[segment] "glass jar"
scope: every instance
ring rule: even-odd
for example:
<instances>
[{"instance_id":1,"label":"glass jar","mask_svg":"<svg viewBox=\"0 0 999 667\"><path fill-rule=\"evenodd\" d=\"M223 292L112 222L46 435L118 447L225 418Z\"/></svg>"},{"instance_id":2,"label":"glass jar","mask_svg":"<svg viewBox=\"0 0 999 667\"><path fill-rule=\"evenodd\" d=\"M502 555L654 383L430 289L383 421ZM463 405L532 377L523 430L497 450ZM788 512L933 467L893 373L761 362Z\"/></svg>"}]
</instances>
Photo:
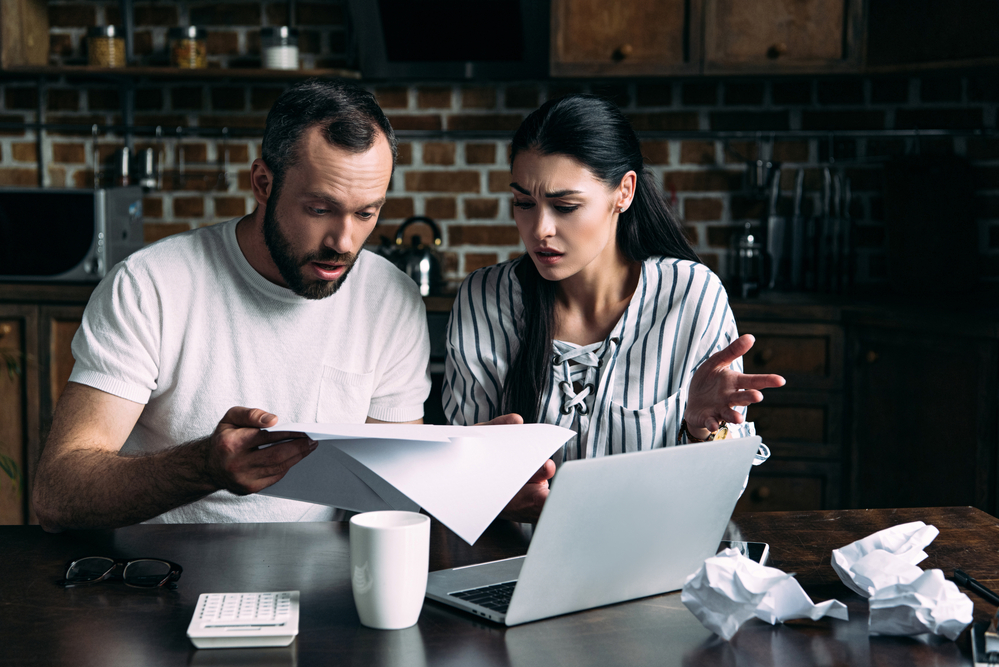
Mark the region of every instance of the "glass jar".
<instances>
[{"instance_id":1,"label":"glass jar","mask_svg":"<svg viewBox=\"0 0 999 667\"><path fill-rule=\"evenodd\" d=\"M207 31L202 28L191 26L170 28L168 36L171 64L175 67L186 69L202 69L207 68Z\"/></svg>"},{"instance_id":2,"label":"glass jar","mask_svg":"<svg viewBox=\"0 0 999 667\"><path fill-rule=\"evenodd\" d=\"M115 26L97 26L89 29L87 44L89 65L96 67L124 67L126 63L126 49L123 31Z\"/></svg>"},{"instance_id":3,"label":"glass jar","mask_svg":"<svg viewBox=\"0 0 999 667\"><path fill-rule=\"evenodd\" d=\"M299 68L298 29L286 26L266 27L261 29L262 64L264 68L275 69L295 70Z\"/></svg>"},{"instance_id":4,"label":"glass jar","mask_svg":"<svg viewBox=\"0 0 999 667\"><path fill-rule=\"evenodd\" d=\"M764 269L764 249L753 233L750 223L746 222L743 233L734 238L733 247L733 264L732 279L737 294L744 299L757 296L764 283L765 278Z\"/></svg>"}]
</instances>

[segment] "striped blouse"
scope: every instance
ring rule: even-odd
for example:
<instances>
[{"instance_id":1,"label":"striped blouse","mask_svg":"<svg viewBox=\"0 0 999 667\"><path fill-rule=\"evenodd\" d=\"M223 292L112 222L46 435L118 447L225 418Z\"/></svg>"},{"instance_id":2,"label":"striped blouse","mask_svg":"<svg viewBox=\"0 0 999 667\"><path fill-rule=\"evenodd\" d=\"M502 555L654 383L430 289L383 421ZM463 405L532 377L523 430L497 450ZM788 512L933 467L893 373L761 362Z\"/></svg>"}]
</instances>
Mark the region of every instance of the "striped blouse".
<instances>
[{"instance_id":1,"label":"striped blouse","mask_svg":"<svg viewBox=\"0 0 999 667\"><path fill-rule=\"evenodd\" d=\"M656 256L643 262L639 284L623 315L605 340L585 346L554 340L548 380L540 400L539 421L568 427L578 434L564 446L561 458L567 461L675 445L691 379L700 364L738 337L735 321L721 280L702 263ZM447 332L448 343L443 399L445 413L452 424L474 424L502 415L502 390L511 363L519 348L518 334L523 316L521 285L514 271L519 259L477 270L464 280L453 306ZM734 438L755 434L751 422L731 427ZM741 357L730 368L742 372Z\"/></svg>"}]
</instances>

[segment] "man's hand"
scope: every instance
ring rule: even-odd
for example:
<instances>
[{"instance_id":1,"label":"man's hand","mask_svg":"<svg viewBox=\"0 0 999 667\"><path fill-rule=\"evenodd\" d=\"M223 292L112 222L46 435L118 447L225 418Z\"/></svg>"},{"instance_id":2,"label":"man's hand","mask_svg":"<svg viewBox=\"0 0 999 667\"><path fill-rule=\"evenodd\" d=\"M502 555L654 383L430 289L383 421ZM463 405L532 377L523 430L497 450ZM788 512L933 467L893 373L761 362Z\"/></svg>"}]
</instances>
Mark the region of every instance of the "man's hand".
<instances>
[{"instance_id":1,"label":"man's hand","mask_svg":"<svg viewBox=\"0 0 999 667\"><path fill-rule=\"evenodd\" d=\"M537 522L545 501L549 493L549 480L554 476L556 469L555 462L549 459L528 481L522 489L517 493L500 514L500 518L521 522ZM477 425L523 424L524 420L520 415L513 413L497 417L489 421Z\"/></svg>"},{"instance_id":2,"label":"man's hand","mask_svg":"<svg viewBox=\"0 0 999 667\"><path fill-rule=\"evenodd\" d=\"M301 433L285 432L272 432L260 430L276 423L277 417L260 409L234 407L229 409L207 442L206 471L214 485L240 495L255 493L279 481L287 471L315 449L317 443Z\"/></svg>"},{"instance_id":3,"label":"man's hand","mask_svg":"<svg viewBox=\"0 0 999 667\"><path fill-rule=\"evenodd\" d=\"M289 468L313 450L310 441L300 433L260 431L276 422L276 417L260 409L231 408L211 436L149 454L120 454L123 445L145 406L84 385L69 381L59 401L36 474L32 503L40 523L45 530L113 528L141 522L197 500L221 488L240 494L254 493L279 480Z\"/></svg>"},{"instance_id":4,"label":"man's hand","mask_svg":"<svg viewBox=\"0 0 999 667\"><path fill-rule=\"evenodd\" d=\"M784 386L784 378L775 374L745 374L734 371L729 367L735 360L747 353L755 342L753 335L746 334L733 341L729 346L708 358L696 371L691 382L684 416L693 437L705 438L708 431L719 430L722 421L735 424L741 423L744 419L742 414L734 410L732 406L746 406L763 400L761 389Z\"/></svg>"}]
</instances>

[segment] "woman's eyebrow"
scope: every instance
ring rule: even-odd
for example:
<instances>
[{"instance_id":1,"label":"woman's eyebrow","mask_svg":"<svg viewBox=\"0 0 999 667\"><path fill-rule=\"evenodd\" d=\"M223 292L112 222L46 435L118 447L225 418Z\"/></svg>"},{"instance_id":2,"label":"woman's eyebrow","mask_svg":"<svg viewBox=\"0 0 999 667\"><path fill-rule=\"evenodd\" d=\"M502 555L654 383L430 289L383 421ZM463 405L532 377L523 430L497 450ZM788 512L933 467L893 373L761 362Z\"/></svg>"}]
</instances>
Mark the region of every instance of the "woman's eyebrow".
<instances>
[{"instance_id":1,"label":"woman's eyebrow","mask_svg":"<svg viewBox=\"0 0 999 667\"><path fill-rule=\"evenodd\" d=\"M562 190L554 192L545 193L545 198L557 198L569 195L577 194L581 194L583 191L573 190ZM525 195L529 195L532 194L515 182L510 184L510 187Z\"/></svg>"}]
</instances>

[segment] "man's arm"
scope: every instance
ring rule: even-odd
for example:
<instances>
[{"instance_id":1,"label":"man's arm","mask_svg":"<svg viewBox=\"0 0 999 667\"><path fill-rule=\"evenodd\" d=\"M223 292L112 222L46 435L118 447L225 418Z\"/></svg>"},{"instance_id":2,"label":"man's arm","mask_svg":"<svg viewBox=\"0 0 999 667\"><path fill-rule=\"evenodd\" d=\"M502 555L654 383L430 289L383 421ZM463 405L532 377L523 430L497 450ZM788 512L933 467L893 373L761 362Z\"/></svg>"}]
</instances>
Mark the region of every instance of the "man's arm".
<instances>
[{"instance_id":1,"label":"man's arm","mask_svg":"<svg viewBox=\"0 0 999 667\"><path fill-rule=\"evenodd\" d=\"M60 398L34 481L33 506L44 530L55 531L72 528L112 528L140 522L224 488L238 494L254 493L278 481L288 469L313 450L316 444L300 434L259 430L276 422L277 417L259 409L232 407L211 436L150 455L123 456L118 453L145 406L71 381ZM263 449L259 446L289 440Z\"/></svg>"}]
</instances>

